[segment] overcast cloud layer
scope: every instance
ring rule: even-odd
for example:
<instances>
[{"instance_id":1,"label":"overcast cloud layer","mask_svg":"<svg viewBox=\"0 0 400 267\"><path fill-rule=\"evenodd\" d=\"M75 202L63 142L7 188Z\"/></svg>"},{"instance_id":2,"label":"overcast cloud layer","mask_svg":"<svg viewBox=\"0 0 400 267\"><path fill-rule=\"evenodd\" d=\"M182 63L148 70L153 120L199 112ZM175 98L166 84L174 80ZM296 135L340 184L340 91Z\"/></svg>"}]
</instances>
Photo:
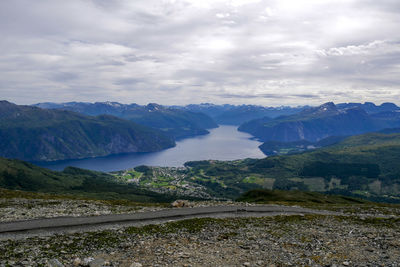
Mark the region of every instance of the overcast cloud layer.
<instances>
[{"instance_id":1,"label":"overcast cloud layer","mask_svg":"<svg viewBox=\"0 0 400 267\"><path fill-rule=\"evenodd\" d=\"M394 102L400 105L400 2L396 0L292 0L263 1L259 0L166 0L162 1L108 0L0 0L0 98L21 104L49 101L55 102L78 101L118 101L124 103L140 103L157 102L163 104L182 104L206 102L221 103L250 103L275 106L284 105L319 104L327 101L344 102Z\"/></svg>"}]
</instances>

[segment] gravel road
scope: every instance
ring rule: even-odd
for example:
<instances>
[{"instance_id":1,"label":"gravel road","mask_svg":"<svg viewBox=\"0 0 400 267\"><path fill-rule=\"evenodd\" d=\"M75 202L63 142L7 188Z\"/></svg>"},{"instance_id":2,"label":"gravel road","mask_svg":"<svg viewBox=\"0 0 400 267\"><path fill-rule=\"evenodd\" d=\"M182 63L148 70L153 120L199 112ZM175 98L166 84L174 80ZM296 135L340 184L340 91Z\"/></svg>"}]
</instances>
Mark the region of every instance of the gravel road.
<instances>
[{"instance_id":1,"label":"gravel road","mask_svg":"<svg viewBox=\"0 0 400 267\"><path fill-rule=\"evenodd\" d=\"M238 217L259 217L264 216L287 215L312 214L329 215L336 214L333 212L315 210L298 207L272 205L252 206L236 205L238 206L224 206L204 207L167 209L155 211L126 214L103 215L99 216L81 217L62 217L19 221L0 223L0 239L13 239L24 238L32 236L41 236L50 235L56 233L62 233L81 232L94 230L113 229L120 227L133 226L138 226L192 218L209 217L215 218Z\"/></svg>"}]
</instances>

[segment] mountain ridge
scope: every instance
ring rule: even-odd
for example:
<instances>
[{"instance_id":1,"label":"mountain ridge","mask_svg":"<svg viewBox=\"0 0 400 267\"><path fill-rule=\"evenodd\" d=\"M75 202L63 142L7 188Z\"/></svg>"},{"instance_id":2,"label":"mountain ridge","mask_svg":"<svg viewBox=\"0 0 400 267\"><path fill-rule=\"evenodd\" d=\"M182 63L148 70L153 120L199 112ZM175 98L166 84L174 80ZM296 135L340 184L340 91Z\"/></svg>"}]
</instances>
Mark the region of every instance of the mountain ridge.
<instances>
[{"instance_id":1,"label":"mountain ridge","mask_svg":"<svg viewBox=\"0 0 400 267\"><path fill-rule=\"evenodd\" d=\"M191 104L184 106L173 106L173 107L186 110L204 113L213 118L218 124L235 125L239 125L247 121L267 116L272 117L278 117L284 115L288 115L296 113L302 110L308 106L300 107L289 107L285 106L277 107L266 107L258 105L235 105L227 104L219 105L208 103L204 103L202 104Z\"/></svg>"},{"instance_id":2,"label":"mountain ridge","mask_svg":"<svg viewBox=\"0 0 400 267\"><path fill-rule=\"evenodd\" d=\"M114 154L136 152L149 152L158 151L175 145L174 140L164 135L159 131L108 115L101 115L96 117L83 115L75 112L60 110L50 110L29 106L19 106L3 100L0 104L0 156L32 161L48 161L103 156Z\"/></svg>"},{"instance_id":3,"label":"mountain ridge","mask_svg":"<svg viewBox=\"0 0 400 267\"><path fill-rule=\"evenodd\" d=\"M274 119L265 118L249 121L239 126L239 131L248 132L263 141L268 141L291 142L303 140L314 142L332 136L346 136L359 134L381 130L385 128L400 127L400 113L396 111L387 111L379 113L369 114L363 109L359 107L340 108L331 101L320 106L306 109L296 114L286 116L282 116Z\"/></svg>"},{"instance_id":4,"label":"mountain ridge","mask_svg":"<svg viewBox=\"0 0 400 267\"><path fill-rule=\"evenodd\" d=\"M176 139L180 139L200 135L208 134L207 129L211 129L219 126L207 115L200 113L182 110L164 106L154 103L150 103L144 106L133 103L134 104L123 104L116 102L106 101L108 102L97 102L93 103L83 102L52 103L53 102L41 103L33 105L48 109L57 109L74 111L79 113L93 116L98 115L108 114L140 124L149 127L163 131L166 134Z\"/></svg>"}]
</instances>

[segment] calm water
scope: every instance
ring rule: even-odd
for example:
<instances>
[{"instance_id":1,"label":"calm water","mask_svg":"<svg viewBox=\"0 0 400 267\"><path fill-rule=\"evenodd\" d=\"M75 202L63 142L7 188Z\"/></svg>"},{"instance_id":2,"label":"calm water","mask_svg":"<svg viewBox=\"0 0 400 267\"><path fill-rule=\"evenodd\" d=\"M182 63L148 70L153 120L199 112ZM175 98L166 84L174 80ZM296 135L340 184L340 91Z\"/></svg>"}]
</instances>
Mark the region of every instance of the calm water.
<instances>
[{"instance_id":1,"label":"calm water","mask_svg":"<svg viewBox=\"0 0 400 267\"><path fill-rule=\"evenodd\" d=\"M106 172L126 169L135 167L140 165L177 167L182 165L188 161L213 159L216 160L231 160L247 158L262 158L266 156L257 148L261 143L255 140L251 140L251 135L237 131L237 127L223 125L218 128L210 130L210 134L182 140L177 142L176 147L158 152L146 153L135 153L77 160L71 160L47 163L36 163L37 165L55 170L63 170L65 167L70 166Z\"/></svg>"}]
</instances>

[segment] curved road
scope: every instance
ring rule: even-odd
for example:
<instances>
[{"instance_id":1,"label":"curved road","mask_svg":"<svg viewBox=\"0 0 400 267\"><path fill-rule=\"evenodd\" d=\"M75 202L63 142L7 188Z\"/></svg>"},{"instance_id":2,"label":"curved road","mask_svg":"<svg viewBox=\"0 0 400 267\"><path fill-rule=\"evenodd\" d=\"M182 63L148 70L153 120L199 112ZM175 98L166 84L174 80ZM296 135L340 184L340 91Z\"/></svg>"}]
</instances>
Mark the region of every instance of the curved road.
<instances>
[{"instance_id":1,"label":"curved road","mask_svg":"<svg viewBox=\"0 0 400 267\"><path fill-rule=\"evenodd\" d=\"M251 206L239 206L222 206L168 209L149 212L141 212L129 214L124 214L106 215L86 217L62 217L0 223L0 239L17 238L21 238L39 235L47 235L57 233L88 231L102 229L118 228L124 226L138 226L192 218L207 217L219 218L232 217L253 217L283 215L316 214L337 214L333 212L315 210L298 207L279 206L275 205Z\"/></svg>"}]
</instances>

